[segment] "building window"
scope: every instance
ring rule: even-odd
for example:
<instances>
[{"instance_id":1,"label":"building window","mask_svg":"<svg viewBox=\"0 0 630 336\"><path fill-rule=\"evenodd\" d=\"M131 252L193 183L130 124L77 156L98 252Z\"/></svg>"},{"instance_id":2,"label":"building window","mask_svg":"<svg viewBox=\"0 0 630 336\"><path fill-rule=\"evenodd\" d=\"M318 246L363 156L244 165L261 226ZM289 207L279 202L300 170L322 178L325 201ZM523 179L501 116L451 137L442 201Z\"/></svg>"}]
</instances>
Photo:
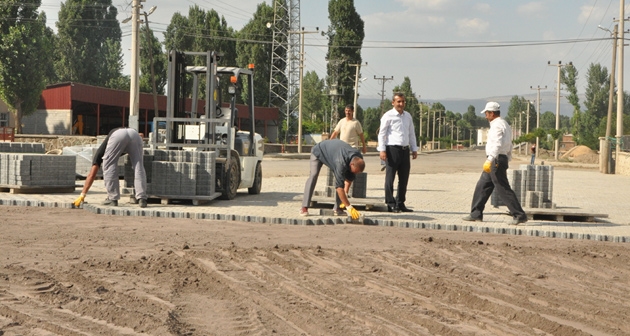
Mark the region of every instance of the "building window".
<instances>
[{"instance_id":1,"label":"building window","mask_svg":"<svg viewBox=\"0 0 630 336\"><path fill-rule=\"evenodd\" d=\"M0 127L8 127L9 117L8 113L4 112L2 113L0 113Z\"/></svg>"}]
</instances>

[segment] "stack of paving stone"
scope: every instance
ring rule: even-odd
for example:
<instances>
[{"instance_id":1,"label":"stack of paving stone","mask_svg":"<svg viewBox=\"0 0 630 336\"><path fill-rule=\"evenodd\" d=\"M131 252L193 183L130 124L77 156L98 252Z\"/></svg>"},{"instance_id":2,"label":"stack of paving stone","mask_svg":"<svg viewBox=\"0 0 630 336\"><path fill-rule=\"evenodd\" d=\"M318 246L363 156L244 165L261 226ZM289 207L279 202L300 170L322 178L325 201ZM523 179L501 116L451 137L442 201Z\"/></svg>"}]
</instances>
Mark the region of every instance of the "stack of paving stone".
<instances>
[{"instance_id":1,"label":"stack of paving stone","mask_svg":"<svg viewBox=\"0 0 630 336\"><path fill-rule=\"evenodd\" d=\"M5 153L0 153L0 185L5 187L18 189L24 187L45 187L74 188L75 184L75 176L74 169L76 160L74 157L57 155L48 155L44 154L44 145L35 143L12 143L7 147L5 143L0 143L0 149Z\"/></svg>"},{"instance_id":2,"label":"stack of paving stone","mask_svg":"<svg viewBox=\"0 0 630 336\"><path fill-rule=\"evenodd\" d=\"M508 180L520 203L523 207L530 208L540 208L553 209L556 205L552 202L553 184L553 166L541 165L520 165L519 170L508 170ZM496 188L491 197L491 204L496 207L506 204L497 196Z\"/></svg>"},{"instance_id":3,"label":"stack of paving stone","mask_svg":"<svg viewBox=\"0 0 630 336\"><path fill-rule=\"evenodd\" d=\"M363 172L355 175L355 179L351 185L348 195L354 198L366 198L367 188L367 173ZM336 193L334 173L331 169L328 169L327 181L325 193L326 197L336 197Z\"/></svg>"},{"instance_id":4,"label":"stack of paving stone","mask_svg":"<svg viewBox=\"0 0 630 336\"><path fill-rule=\"evenodd\" d=\"M143 161L147 177L147 194L151 196L166 196L170 198L178 198L185 199L189 196L211 196L215 194L215 171L216 153L212 151L191 151L169 150L144 150ZM124 188L132 188L134 181L134 171L130 159L126 156L124 167ZM132 191L127 191L132 194Z\"/></svg>"},{"instance_id":5,"label":"stack of paving stone","mask_svg":"<svg viewBox=\"0 0 630 336\"><path fill-rule=\"evenodd\" d=\"M0 152L5 153L34 153L45 154L45 147L43 143L32 143L10 142L0 142Z\"/></svg>"}]
</instances>

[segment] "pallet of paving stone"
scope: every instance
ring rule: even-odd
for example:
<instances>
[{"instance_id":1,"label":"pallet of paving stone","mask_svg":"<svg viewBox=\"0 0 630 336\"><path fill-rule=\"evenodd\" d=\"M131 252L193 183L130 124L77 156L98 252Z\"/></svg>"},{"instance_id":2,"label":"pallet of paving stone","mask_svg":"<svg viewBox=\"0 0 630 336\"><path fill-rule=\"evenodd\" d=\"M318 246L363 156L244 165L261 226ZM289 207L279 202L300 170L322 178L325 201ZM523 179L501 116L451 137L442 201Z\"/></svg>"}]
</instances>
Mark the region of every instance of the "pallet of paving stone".
<instances>
[{"instance_id":1,"label":"pallet of paving stone","mask_svg":"<svg viewBox=\"0 0 630 336\"><path fill-rule=\"evenodd\" d=\"M64 193L74 193L76 186L27 186L5 185L0 185L0 192L7 192L13 194L41 194Z\"/></svg>"},{"instance_id":2,"label":"pallet of paving stone","mask_svg":"<svg viewBox=\"0 0 630 336\"><path fill-rule=\"evenodd\" d=\"M608 214L604 214L581 212L575 212L563 210L543 209L533 209L529 208L525 210L529 220L545 220L567 222L595 222L597 218L608 218Z\"/></svg>"},{"instance_id":3,"label":"pallet of paving stone","mask_svg":"<svg viewBox=\"0 0 630 336\"><path fill-rule=\"evenodd\" d=\"M370 212L372 210L377 211L386 211L387 207L382 198L355 198L353 197L348 199L353 206L363 207ZM335 201L335 197L317 196L312 196L310 207L317 207L318 204L323 204L330 205L334 206ZM294 198L294 200L303 200L302 195L299 195Z\"/></svg>"},{"instance_id":4,"label":"pallet of paving stone","mask_svg":"<svg viewBox=\"0 0 630 336\"><path fill-rule=\"evenodd\" d=\"M211 201L221 196L221 193L215 193L214 195L206 196L207 195L201 196L196 196L192 195L188 196L178 195L149 195L148 198L149 201L154 200L159 200L161 204L165 205L178 203L185 202L187 203L190 202L195 206L207 204Z\"/></svg>"}]
</instances>

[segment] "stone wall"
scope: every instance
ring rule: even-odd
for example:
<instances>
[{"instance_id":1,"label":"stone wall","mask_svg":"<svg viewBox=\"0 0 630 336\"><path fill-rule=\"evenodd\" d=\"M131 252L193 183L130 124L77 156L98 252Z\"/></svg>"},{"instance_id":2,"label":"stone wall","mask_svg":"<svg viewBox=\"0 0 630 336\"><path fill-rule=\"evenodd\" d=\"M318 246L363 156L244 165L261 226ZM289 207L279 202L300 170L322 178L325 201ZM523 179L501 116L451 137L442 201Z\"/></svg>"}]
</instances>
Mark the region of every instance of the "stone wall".
<instances>
[{"instance_id":1,"label":"stone wall","mask_svg":"<svg viewBox=\"0 0 630 336\"><path fill-rule=\"evenodd\" d=\"M38 110L33 113L22 118L22 133L27 134L58 135L71 134L72 124L72 110Z\"/></svg>"}]
</instances>

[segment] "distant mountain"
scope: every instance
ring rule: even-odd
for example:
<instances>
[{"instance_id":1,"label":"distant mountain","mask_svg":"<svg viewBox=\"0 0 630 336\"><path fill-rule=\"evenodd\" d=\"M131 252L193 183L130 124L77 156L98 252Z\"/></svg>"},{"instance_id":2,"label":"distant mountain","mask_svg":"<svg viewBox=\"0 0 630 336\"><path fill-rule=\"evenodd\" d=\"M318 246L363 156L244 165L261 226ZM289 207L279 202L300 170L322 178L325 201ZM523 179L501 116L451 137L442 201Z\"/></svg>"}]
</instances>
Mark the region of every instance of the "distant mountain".
<instances>
[{"instance_id":1,"label":"distant mountain","mask_svg":"<svg viewBox=\"0 0 630 336\"><path fill-rule=\"evenodd\" d=\"M446 108L446 109L456 113L465 113L467 110L469 105L473 105L478 112L480 112L488 101L497 101L502 107L502 109L508 109L510 101L513 96L495 96L497 97L492 97L476 99L459 99L455 98L435 100L426 99L422 101L430 103L441 102ZM556 98L555 94L548 92L545 93L541 92L541 112L552 111L554 114L556 110ZM370 107L378 107L381 101L380 98L358 98L358 104L364 109ZM571 117L573 114L573 106L567 101L565 97L561 97L560 102L560 111L561 115L565 115ZM522 96L527 97L536 105L535 98L531 98L532 94L522 95ZM579 100L583 101L584 97L582 95Z\"/></svg>"}]
</instances>

